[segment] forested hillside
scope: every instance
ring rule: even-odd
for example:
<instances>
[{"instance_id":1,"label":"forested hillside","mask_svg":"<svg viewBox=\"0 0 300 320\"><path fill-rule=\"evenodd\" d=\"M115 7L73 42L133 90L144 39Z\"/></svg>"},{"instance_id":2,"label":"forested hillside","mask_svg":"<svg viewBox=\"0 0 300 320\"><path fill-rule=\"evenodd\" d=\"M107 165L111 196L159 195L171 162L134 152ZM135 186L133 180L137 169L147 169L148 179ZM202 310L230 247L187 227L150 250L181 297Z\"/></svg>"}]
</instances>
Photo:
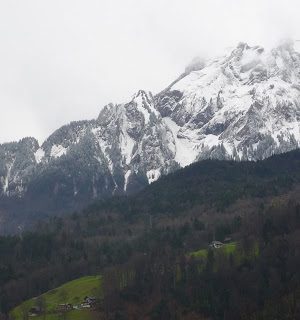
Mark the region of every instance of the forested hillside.
<instances>
[{"instance_id":1,"label":"forested hillside","mask_svg":"<svg viewBox=\"0 0 300 320\"><path fill-rule=\"evenodd\" d=\"M70 280L86 275L102 275L104 297L97 312L107 319L138 319L168 319L295 319L299 317L300 223L300 152L297 150L257 162L232 162L208 160L197 163L162 178L134 196L114 198L97 202L80 212L75 212L64 218L52 218L46 222L40 222L32 232L0 238L0 306L4 317L15 306L26 300L58 286ZM213 240L234 242L229 251L208 247Z\"/></svg>"}]
</instances>

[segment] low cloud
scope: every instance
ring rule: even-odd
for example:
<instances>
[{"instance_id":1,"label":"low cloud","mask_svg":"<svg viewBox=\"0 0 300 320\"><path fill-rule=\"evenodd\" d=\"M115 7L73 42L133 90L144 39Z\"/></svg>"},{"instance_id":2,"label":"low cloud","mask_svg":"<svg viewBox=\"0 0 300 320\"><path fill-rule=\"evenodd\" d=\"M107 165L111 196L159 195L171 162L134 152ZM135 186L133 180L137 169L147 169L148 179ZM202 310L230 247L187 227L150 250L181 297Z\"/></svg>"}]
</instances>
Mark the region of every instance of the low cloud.
<instances>
[{"instance_id":1,"label":"low cloud","mask_svg":"<svg viewBox=\"0 0 300 320\"><path fill-rule=\"evenodd\" d=\"M101 107L110 102L122 102L127 100L140 88L158 92L175 79L195 56L205 58L221 53L224 48L236 45L240 41L271 47L284 38L300 39L298 24L300 5L298 1L230 0L164 0L160 1L130 0L79 0L27 0L0 1L0 113L1 117L0 142L19 139L24 136L32 135L42 140L55 129L68 121L96 117Z\"/></svg>"}]
</instances>

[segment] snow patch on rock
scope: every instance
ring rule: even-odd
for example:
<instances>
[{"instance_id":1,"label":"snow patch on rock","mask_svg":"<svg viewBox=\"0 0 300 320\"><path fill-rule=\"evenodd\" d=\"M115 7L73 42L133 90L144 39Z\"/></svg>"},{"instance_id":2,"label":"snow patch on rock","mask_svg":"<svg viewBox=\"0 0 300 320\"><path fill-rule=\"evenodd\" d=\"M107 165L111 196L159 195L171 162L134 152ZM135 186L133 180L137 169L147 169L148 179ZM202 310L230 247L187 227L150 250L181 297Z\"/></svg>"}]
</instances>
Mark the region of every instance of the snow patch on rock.
<instances>
[{"instance_id":1,"label":"snow patch on rock","mask_svg":"<svg viewBox=\"0 0 300 320\"><path fill-rule=\"evenodd\" d=\"M128 180L131 173L131 170L129 170L125 173L124 178L124 190L126 193L127 190Z\"/></svg>"},{"instance_id":2,"label":"snow patch on rock","mask_svg":"<svg viewBox=\"0 0 300 320\"><path fill-rule=\"evenodd\" d=\"M147 172L147 176L149 184L150 184L158 179L161 175L161 174L159 169L154 169L150 170Z\"/></svg>"},{"instance_id":3,"label":"snow patch on rock","mask_svg":"<svg viewBox=\"0 0 300 320\"><path fill-rule=\"evenodd\" d=\"M171 131L173 135L175 143L175 161L182 167L184 167L190 164L196 160L196 157L198 153L195 145L190 137L180 135L180 131L181 127L176 124L173 120L168 117L167 117L163 119L165 124L166 124Z\"/></svg>"},{"instance_id":4,"label":"snow patch on rock","mask_svg":"<svg viewBox=\"0 0 300 320\"><path fill-rule=\"evenodd\" d=\"M53 145L51 148L50 156L54 158L58 158L66 154L67 152L67 148L66 148L61 145Z\"/></svg>"},{"instance_id":5,"label":"snow patch on rock","mask_svg":"<svg viewBox=\"0 0 300 320\"><path fill-rule=\"evenodd\" d=\"M36 162L39 163L41 162L45 155L45 151L41 148L39 148L34 154Z\"/></svg>"}]
</instances>

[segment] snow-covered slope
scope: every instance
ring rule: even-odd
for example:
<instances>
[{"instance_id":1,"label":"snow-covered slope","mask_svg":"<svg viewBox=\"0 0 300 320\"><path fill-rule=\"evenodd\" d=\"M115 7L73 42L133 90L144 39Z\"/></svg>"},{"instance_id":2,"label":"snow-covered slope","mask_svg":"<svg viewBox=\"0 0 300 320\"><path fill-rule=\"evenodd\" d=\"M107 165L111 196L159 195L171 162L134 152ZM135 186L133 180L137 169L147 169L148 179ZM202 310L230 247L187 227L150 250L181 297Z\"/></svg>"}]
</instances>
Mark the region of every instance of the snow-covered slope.
<instances>
[{"instance_id":1,"label":"snow-covered slope","mask_svg":"<svg viewBox=\"0 0 300 320\"><path fill-rule=\"evenodd\" d=\"M0 177L0 192L6 196L22 196L27 192L34 193L37 185L42 185L38 192L42 190L58 195L67 193L79 198L83 194L88 194L92 198L127 192L133 192L156 180L162 175L178 167L175 160L175 142L172 133L155 107L153 95L140 90L128 104L115 105L111 104L103 108L96 120L75 122L56 130L40 147L35 139L27 138L31 143L26 152L22 151L24 142L0 145Z\"/></svg>"},{"instance_id":2,"label":"snow-covered slope","mask_svg":"<svg viewBox=\"0 0 300 320\"><path fill-rule=\"evenodd\" d=\"M295 51L292 43L286 43L268 52L259 46L251 47L244 43L240 44L225 55L205 62L198 58L186 68L185 72L167 88L153 97L151 93L140 91L128 103L115 105L110 104L103 108L96 120L75 122L56 130L40 147L34 138L26 138L19 142L0 145L0 196L5 197L14 196L46 199L51 195L56 203L66 204L65 199L69 199L70 206L88 199L133 192L156 180L162 175L201 159L209 158L243 160L247 159L251 160L262 159L271 155L297 148L300 142L300 54Z\"/></svg>"},{"instance_id":3,"label":"snow-covered slope","mask_svg":"<svg viewBox=\"0 0 300 320\"><path fill-rule=\"evenodd\" d=\"M292 43L286 43L268 52L259 46L249 47L246 43L241 43L227 55L208 61L200 70L192 71L157 96L157 107L161 114L167 118L172 127L179 126L177 135L187 148L192 148L191 160L195 160L194 154L197 154L196 159L212 158L231 159L239 160L244 159L261 159L276 153L287 151L298 147L300 139L299 125L300 117L300 55L293 48ZM183 160L182 165L187 164Z\"/></svg>"}]
</instances>

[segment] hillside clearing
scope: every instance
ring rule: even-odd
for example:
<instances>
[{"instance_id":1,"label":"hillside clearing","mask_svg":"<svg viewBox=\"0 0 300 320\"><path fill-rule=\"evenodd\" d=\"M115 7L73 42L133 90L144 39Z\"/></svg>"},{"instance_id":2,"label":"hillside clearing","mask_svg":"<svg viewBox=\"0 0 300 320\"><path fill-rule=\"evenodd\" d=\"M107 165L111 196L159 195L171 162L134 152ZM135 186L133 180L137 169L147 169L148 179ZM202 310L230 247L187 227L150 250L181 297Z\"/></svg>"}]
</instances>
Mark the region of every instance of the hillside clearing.
<instances>
[{"instance_id":1,"label":"hillside clearing","mask_svg":"<svg viewBox=\"0 0 300 320\"><path fill-rule=\"evenodd\" d=\"M234 254L237 250L238 246L238 243L236 242L233 242L225 244L223 246L217 249L212 249L215 251L213 252L223 253L226 255ZM206 248L204 249L200 249L200 250L189 253L189 256L196 258L202 258L206 259L207 258L208 250L210 250Z\"/></svg>"},{"instance_id":2,"label":"hillside clearing","mask_svg":"<svg viewBox=\"0 0 300 320\"><path fill-rule=\"evenodd\" d=\"M26 301L11 311L11 315L14 320L18 320L23 318L24 313L28 313L29 309L37 305L39 299L44 301L46 308L46 320L55 320L60 317L61 313L56 311L59 304L69 303L73 305L78 305L83 302L84 298L87 296L95 296L100 297L102 294L102 276L86 276L66 283L58 288L48 291L40 296ZM72 315L72 319L78 319L85 320L90 318L91 314L90 310L72 310L67 312L68 315ZM35 316L34 319L44 319L44 316Z\"/></svg>"}]
</instances>

